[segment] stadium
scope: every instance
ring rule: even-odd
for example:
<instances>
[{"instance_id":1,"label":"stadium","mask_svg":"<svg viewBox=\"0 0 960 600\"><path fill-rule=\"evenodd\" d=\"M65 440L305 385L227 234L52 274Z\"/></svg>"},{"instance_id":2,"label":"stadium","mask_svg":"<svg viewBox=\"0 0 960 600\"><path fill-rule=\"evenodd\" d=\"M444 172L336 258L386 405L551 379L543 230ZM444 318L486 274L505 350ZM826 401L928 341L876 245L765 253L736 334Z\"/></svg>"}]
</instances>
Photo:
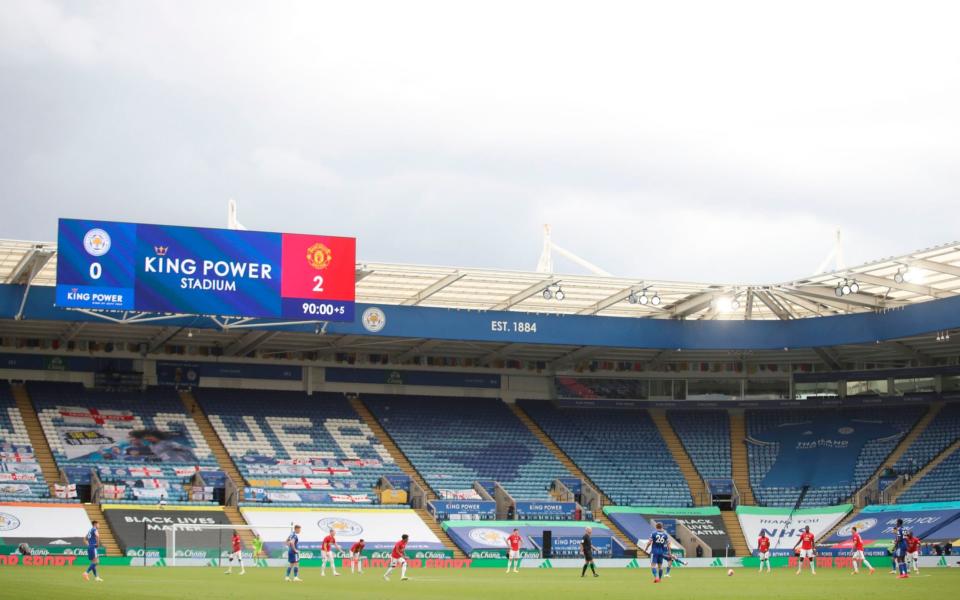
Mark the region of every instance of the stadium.
<instances>
[{"instance_id":1,"label":"stadium","mask_svg":"<svg viewBox=\"0 0 960 600\"><path fill-rule=\"evenodd\" d=\"M954 598L960 588L960 126L960 2L628 1L264 0L3 0L0 17L0 600L130 599L583 600L869 600Z\"/></svg>"},{"instance_id":2,"label":"stadium","mask_svg":"<svg viewBox=\"0 0 960 600\"><path fill-rule=\"evenodd\" d=\"M954 585L960 520L960 246L954 243L789 282L760 285L656 281L552 273L549 237L539 271L524 272L361 262L352 238L60 219L57 242L0 242L0 369L3 580L36 587L49 597L66 581L78 584L95 556L104 582L96 594L121 597L149 580L177 595L202 584L227 598L275 592L289 561L291 528L297 524L301 587L286 594L339 593L354 597L475 597L470 585L494 594L520 589L529 597L551 597L582 581L587 595L650 582L650 560L665 556L646 542L664 531L668 572L652 572L678 596L736 575L724 595L761 594L769 577L795 577L802 533L814 536L817 584L836 591L852 584L854 526L872 578L855 582L883 595L900 529L916 538L916 559L903 562L922 590ZM403 534L409 536L403 582L382 580ZM214 286L180 285L183 274L203 271ZM588 527L597 588L584 561L583 536Z\"/></svg>"}]
</instances>

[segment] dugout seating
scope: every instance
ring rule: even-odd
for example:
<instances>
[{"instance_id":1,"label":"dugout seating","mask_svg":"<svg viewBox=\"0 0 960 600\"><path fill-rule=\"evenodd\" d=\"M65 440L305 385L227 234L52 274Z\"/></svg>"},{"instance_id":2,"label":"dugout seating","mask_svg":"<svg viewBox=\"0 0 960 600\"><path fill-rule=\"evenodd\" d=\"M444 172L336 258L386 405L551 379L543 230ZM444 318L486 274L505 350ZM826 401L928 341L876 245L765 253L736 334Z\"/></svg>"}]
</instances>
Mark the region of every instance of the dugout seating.
<instances>
[{"instance_id":1,"label":"dugout seating","mask_svg":"<svg viewBox=\"0 0 960 600\"><path fill-rule=\"evenodd\" d=\"M191 500L187 485L198 471L216 472L219 468L216 461L192 417L188 415L175 391L163 388L149 388L141 392L109 392L86 389L81 384L65 383L30 382L28 391L57 465L69 473L84 470L94 471L110 492L102 500L153 503L162 500L172 502L187 502ZM79 451L85 440L119 433L117 443L112 446L88 447L89 453ZM75 434L77 444L67 442Z\"/></svg>"},{"instance_id":2,"label":"dugout seating","mask_svg":"<svg viewBox=\"0 0 960 600\"><path fill-rule=\"evenodd\" d=\"M501 400L477 398L447 398L419 396L364 395L362 399L390 436L433 490L441 496L443 490L469 490L475 481L486 479L496 481L516 500L550 499L549 489L551 482L558 477L569 477L570 473Z\"/></svg>"},{"instance_id":3,"label":"dugout seating","mask_svg":"<svg viewBox=\"0 0 960 600\"><path fill-rule=\"evenodd\" d=\"M732 478L729 417L727 412L722 410L668 410L667 415L669 422L681 441L687 453L701 477L705 479L713 478L728 479Z\"/></svg>"},{"instance_id":4,"label":"dugout seating","mask_svg":"<svg viewBox=\"0 0 960 600\"><path fill-rule=\"evenodd\" d=\"M912 473L921 469L941 452L960 437L960 402L952 402L945 405L936 417L914 441L895 464L894 469L900 473Z\"/></svg>"},{"instance_id":5,"label":"dugout seating","mask_svg":"<svg viewBox=\"0 0 960 600\"><path fill-rule=\"evenodd\" d=\"M668 506L684 507L694 505L688 485L648 412L644 410L591 409L560 409L546 401L520 401L522 408L614 503L627 505Z\"/></svg>"},{"instance_id":6,"label":"dugout seating","mask_svg":"<svg viewBox=\"0 0 960 600\"><path fill-rule=\"evenodd\" d=\"M403 474L390 455L343 395L335 393L316 393L310 396L299 392L216 389L203 388L195 391L195 396L240 472L250 486L245 499L256 502L355 503L374 503L377 498L372 489L381 477Z\"/></svg>"},{"instance_id":7,"label":"dugout seating","mask_svg":"<svg viewBox=\"0 0 960 600\"><path fill-rule=\"evenodd\" d=\"M925 502L956 501L960 496L960 450L955 450L948 456L897 498L896 503L903 504Z\"/></svg>"},{"instance_id":8,"label":"dugout seating","mask_svg":"<svg viewBox=\"0 0 960 600\"><path fill-rule=\"evenodd\" d=\"M39 464L35 458L32 446L19 409L15 402L7 382L0 382L0 500L25 500L34 501L51 496Z\"/></svg>"},{"instance_id":9,"label":"dugout seating","mask_svg":"<svg viewBox=\"0 0 960 600\"><path fill-rule=\"evenodd\" d=\"M823 422L827 419L833 419L839 423L852 419L881 421L900 433L885 439L873 439L866 443L862 449L848 480L836 484L809 488L803 496L800 507L812 507L830 505L845 501L873 475L885 459L922 415L925 409L921 406L904 406L895 408L886 408L881 411L872 408L801 410L748 410L745 414L747 437L767 437L780 425L805 422ZM779 444L760 445L749 443L748 456L750 481L757 503L762 506L785 507L795 507L803 492L801 483L794 487L773 487L761 485L763 480L776 461L779 451Z\"/></svg>"}]
</instances>

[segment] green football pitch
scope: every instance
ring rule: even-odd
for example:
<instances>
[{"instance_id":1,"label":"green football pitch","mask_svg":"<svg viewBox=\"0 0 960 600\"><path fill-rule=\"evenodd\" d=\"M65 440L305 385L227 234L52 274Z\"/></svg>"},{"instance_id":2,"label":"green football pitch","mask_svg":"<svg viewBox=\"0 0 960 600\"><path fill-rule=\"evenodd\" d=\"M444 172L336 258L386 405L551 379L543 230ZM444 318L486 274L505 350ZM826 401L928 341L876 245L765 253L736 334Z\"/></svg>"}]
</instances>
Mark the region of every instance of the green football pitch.
<instances>
[{"instance_id":1,"label":"green football pitch","mask_svg":"<svg viewBox=\"0 0 960 600\"><path fill-rule=\"evenodd\" d=\"M402 582L396 570L389 582L383 580L381 571L367 571L361 576L343 572L340 577L320 577L316 568L302 570L303 583L284 582L284 572L277 568L250 568L244 576L225 574L217 568L160 568L106 567L102 569L103 583L82 581L82 568L40 568L19 567L0 569L0 598L32 598L43 599L86 598L127 600L150 598L248 599L283 598L316 598L322 595L337 598L378 599L439 599L480 598L494 600L552 600L558 598L634 599L641 596L683 599L696 598L831 599L877 599L901 597L952 598L960 587L960 569L931 568L905 581L878 570L875 575L851 576L847 570L822 569L815 577L806 572L797 577L791 569L781 568L768 575L741 568L730 578L723 569L676 569L672 578L653 585L648 569L601 569L599 578L581 577L577 569L531 569L508 575L497 569L433 570L409 570L410 579Z\"/></svg>"}]
</instances>

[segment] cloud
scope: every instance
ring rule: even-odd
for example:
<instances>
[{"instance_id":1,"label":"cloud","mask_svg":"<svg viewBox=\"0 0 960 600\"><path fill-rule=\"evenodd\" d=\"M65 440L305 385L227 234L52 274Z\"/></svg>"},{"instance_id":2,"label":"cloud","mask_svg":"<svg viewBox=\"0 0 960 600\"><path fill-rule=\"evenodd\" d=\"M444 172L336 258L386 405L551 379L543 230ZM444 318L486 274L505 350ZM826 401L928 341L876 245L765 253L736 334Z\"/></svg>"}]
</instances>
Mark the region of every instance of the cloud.
<instances>
[{"instance_id":1,"label":"cloud","mask_svg":"<svg viewBox=\"0 0 960 600\"><path fill-rule=\"evenodd\" d=\"M0 77L11 83L0 97L0 197L8 208L0 235L49 239L61 214L210 226L222 225L226 199L238 198L243 223L252 228L357 235L362 259L530 269L537 263L542 223L552 223L558 243L617 274L639 277L779 281L811 272L830 249L835 227L843 229L848 264L941 243L957 237L951 215L958 203L960 140L960 52L954 30L960 10L954 3L916 2L909 11L887 2L809 2L798 8L771 2L597 2L488 2L479 8L448 2L316 3L203 2L191 5L187 19L181 4L165 2L57 3L7 2L0 14Z\"/></svg>"},{"instance_id":2,"label":"cloud","mask_svg":"<svg viewBox=\"0 0 960 600\"><path fill-rule=\"evenodd\" d=\"M46 0L11 0L4 2L0 17L0 58L27 64L47 59L80 65L89 65L98 58L99 40L95 27L86 19L66 14L62 7Z\"/></svg>"},{"instance_id":3,"label":"cloud","mask_svg":"<svg viewBox=\"0 0 960 600\"><path fill-rule=\"evenodd\" d=\"M328 187L339 183L339 177L329 168L317 162L309 160L296 151L288 149L275 147L266 147L253 150L252 161L257 172L266 179L278 183L289 183L320 187Z\"/></svg>"}]
</instances>

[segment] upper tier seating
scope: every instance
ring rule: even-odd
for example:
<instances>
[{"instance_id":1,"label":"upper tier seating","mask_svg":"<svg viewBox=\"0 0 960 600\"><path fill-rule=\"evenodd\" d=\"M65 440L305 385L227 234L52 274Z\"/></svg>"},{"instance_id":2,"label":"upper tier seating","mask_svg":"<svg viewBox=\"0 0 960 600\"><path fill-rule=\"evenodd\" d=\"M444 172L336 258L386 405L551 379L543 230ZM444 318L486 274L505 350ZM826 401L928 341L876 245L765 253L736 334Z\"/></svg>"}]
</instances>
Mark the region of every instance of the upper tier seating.
<instances>
[{"instance_id":1,"label":"upper tier seating","mask_svg":"<svg viewBox=\"0 0 960 600\"><path fill-rule=\"evenodd\" d=\"M497 399L364 395L362 399L413 465L436 492L443 490L468 490L476 480L493 480L498 482L517 500L550 498L548 490L553 479L571 475L503 402Z\"/></svg>"},{"instance_id":2,"label":"upper tier seating","mask_svg":"<svg viewBox=\"0 0 960 600\"><path fill-rule=\"evenodd\" d=\"M618 504L679 507L692 506L692 497L683 476L652 419L645 410L590 409L558 409L548 401L521 401L521 406L555 442L613 502Z\"/></svg>"},{"instance_id":3,"label":"upper tier seating","mask_svg":"<svg viewBox=\"0 0 960 600\"><path fill-rule=\"evenodd\" d=\"M899 504L926 502L955 501L960 499L960 450L955 450L940 463L903 493L896 501Z\"/></svg>"},{"instance_id":4,"label":"upper tier seating","mask_svg":"<svg viewBox=\"0 0 960 600\"><path fill-rule=\"evenodd\" d=\"M27 500L49 497L49 489L40 467L33 454L33 449L20 412L17 407L8 384L0 381L0 498Z\"/></svg>"},{"instance_id":5,"label":"upper tier seating","mask_svg":"<svg viewBox=\"0 0 960 600\"><path fill-rule=\"evenodd\" d=\"M893 469L901 473L910 473L918 471L956 440L960 438L960 402L952 402L945 405L936 417L914 441L897 462Z\"/></svg>"},{"instance_id":6,"label":"upper tier seating","mask_svg":"<svg viewBox=\"0 0 960 600\"><path fill-rule=\"evenodd\" d=\"M60 467L87 467L96 469L102 482L117 486L116 499L139 499L152 502L162 496L164 500L187 501L191 498L183 485L192 478L196 471L217 471L218 465L193 418L187 414L175 391L162 388L149 388L142 392L106 392L86 389L80 384L48 383L28 383L28 390L54 457Z\"/></svg>"},{"instance_id":7,"label":"upper tier seating","mask_svg":"<svg viewBox=\"0 0 960 600\"><path fill-rule=\"evenodd\" d=\"M720 410L668 410L667 415L671 425L681 441L691 460L702 478L719 478L728 479L732 478L729 417L726 411Z\"/></svg>"},{"instance_id":8,"label":"upper tier seating","mask_svg":"<svg viewBox=\"0 0 960 600\"><path fill-rule=\"evenodd\" d=\"M596 398L619 399L639 399L647 397L648 392L646 388L648 382L640 380L623 379L567 377L556 377L555 382L555 387L558 398L581 398L592 399Z\"/></svg>"},{"instance_id":9,"label":"upper tier seating","mask_svg":"<svg viewBox=\"0 0 960 600\"><path fill-rule=\"evenodd\" d=\"M748 443L750 482L759 505L792 507L797 503L805 483L803 474L798 472L789 486L763 486L764 478L777 461L782 442L798 443L804 433L815 443L823 436L858 436L862 434L868 438L846 471L842 463L838 464L834 482L823 483L824 472L820 471L821 484L809 487L802 503L803 507L823 506L845 501L874 474L884 460L913 426L926 409L921 406L904 406L879 410L871 408L800 410L750 410L746 412L747 437L767 442L763 444ZM837 453L838 458L848 457L850 453Z\"/></svg>"},{"instance_id":10,"label":"upper tier seating","mask_svg":"<svg viewBox=\"0 0 960 600\"><path fill-rule=\"evenodd\" d=\"M374 499L372 489L382 475L402 473L384 447L341 393L317 393L310 396L299 392L215 389L195 390L195 395L221 440L249 484L258 488L292 490L284 494L269 494L278 500L295 494L307 500L312 494L293 490L322 490L337 495L368 496L369 502Z\"/></svg>"}]
</instances>

